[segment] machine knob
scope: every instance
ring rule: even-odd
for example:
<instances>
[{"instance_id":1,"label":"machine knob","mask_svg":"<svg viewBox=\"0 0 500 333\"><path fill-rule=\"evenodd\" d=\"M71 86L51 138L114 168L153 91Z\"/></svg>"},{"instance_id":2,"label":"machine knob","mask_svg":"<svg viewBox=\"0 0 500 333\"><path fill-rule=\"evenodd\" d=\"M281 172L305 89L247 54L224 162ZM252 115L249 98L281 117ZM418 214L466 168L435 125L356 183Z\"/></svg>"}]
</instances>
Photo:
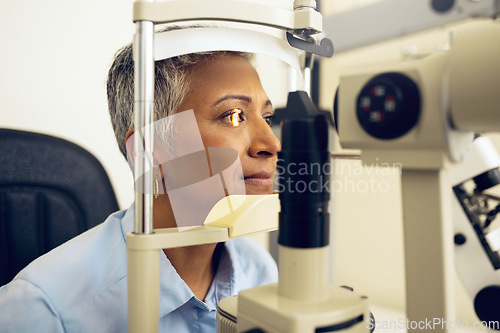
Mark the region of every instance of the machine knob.
<instances>
[{"instance_id":1,"label":"machine knob","mask_svg":"<svg viewBox=\"0 0 500 333\"><path fill-rule=\"evenodd\" d=\"M482 321L487 322L496 323L500 322L500 286L496 285L492 285L484 288L477 294L474 300L474 307L477 315ZM498 330L500 327L492 327L490 328Z\"/></svg>"},{"instance_id":2,"label":"machine knob","mask_svg":"<svg viewBox=\"0 0 500 333\"><path fill-rule=\"evenodd\" d=\"M417 85L407 76L396 72L380 74L374 77L364 86L357 98L357 117L360 124L364 130L375 138L384 139L394 139L402 136L412 129L418 122L421 107L420 94Z\"/></svg>"}]
</instances>

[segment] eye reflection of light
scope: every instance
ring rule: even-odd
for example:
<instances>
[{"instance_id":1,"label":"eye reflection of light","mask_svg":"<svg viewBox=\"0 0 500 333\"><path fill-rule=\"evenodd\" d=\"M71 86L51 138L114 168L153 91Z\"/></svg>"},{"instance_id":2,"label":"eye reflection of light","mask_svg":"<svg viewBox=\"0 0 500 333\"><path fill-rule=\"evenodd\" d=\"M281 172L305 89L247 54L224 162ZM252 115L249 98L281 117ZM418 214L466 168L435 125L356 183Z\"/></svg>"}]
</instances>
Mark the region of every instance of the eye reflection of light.
<instances>
[{"instance_id":1,"label":"eye reflection of light","mask_svg":"<svg viewBox=\"0 0 500 333\"><path fill-rule=\"evenodd\" d=\"M242 111L240 109L236 108L234 108L230 116L231 117L231 121L232 125L236 127L239 126L240 122L240 116L239 116Z\"/></svg>"}]
</instances>

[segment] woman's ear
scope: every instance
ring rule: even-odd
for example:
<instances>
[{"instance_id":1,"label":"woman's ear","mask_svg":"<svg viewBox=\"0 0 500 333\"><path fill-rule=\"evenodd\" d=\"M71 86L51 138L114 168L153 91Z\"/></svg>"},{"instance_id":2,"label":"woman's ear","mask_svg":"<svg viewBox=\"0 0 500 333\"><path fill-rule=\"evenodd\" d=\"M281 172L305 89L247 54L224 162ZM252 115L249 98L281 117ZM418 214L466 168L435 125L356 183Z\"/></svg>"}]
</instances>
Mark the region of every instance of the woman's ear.
<instances>
[{"instance_id":1,"label":"woman's ear","mask_svg":"<svg viewBox=\"0 0 500 333\"><path fill-rule=\"evenodd\" d=\"M125 139L125 145L127 153L127 160L130 166L133 167L134 163L135 152L134 147L134 129L130 129L126 134Z\"/></svg>"},{"instance_id":2,"label":"woman's ear","mask_svg":"<svg viewBox=\"0 0 500 333\"><path fill-rule=\"evenodd\" d=\"M134 134L134 130L130 129L126 134L125 139L125 145L127 153L127 160L129 165L134 173L135 157L135 151ZM163 181L164 176L162 166L159 162L153 153L153 163L154 173L158 177ZM165 192L161 192L162 194Z\"/></svg>"}]
</instances>

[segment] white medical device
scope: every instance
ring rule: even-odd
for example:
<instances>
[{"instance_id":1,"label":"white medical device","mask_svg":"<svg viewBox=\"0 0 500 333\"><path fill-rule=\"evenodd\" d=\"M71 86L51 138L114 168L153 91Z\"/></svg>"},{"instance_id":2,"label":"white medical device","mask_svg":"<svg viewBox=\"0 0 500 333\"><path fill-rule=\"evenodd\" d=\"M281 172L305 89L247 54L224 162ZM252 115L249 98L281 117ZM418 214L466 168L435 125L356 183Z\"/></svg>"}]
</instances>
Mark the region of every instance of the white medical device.
<instances>
[{"instance_id":1,"label":"white medical device","mask_svg":"<svg viewBox=\"0 0 500 333\"><path fill-rule=\"evenodd\" d=\"M452 200L455 253L454 251L456 268L463 284L473 303L476 315L492 329L499 330L500 316L500 226L497 215L500 211L500 197L488 193L489 190L500 183L500 156L490 140L484 137L478 137L473 143L471 151L466 158L464 162L451 169L451 181L456 200Z\"/></svg>"},{"instance_id":2,"label":"white medical device","mask_svg":"<svg viewBox=\"0 0 500 333\"><path fill-rule=\"evenodd\" d=\"M153 121L154 61L183 54L212 50L242 51L265 54L281 59L297 70L302 78L291 85L292 90L307 89L312 54L331 57L334 48L329 39L319 38L322 27L322 17L315 9L315 0L295 0L293 8L285 9L274 6L240 1L173 0L162 2L137 1L134 5L134 19L137 29L134 42L135 80L135 150L136 204L135 231L127 235L128 267L128 332L158 332L159 276L160 252L163 248L220 242L254 232L270 230L277 227L279 206L276 195L258 196L229 196L221 199L209 214L202 226L159 230L153 228L152 214L154 131ZM365 321L369 315L366 298L347 290L328 286L328 251L324 236L328 237L327 231L313 248L302 249L291 246L283 249L280 262L280 284L245 293L238 305L236 330L243 331L263 329L270 332L303 332L333 329L337 332L366 332ZM182 29L160 33L155 32L155 24L184 22L194 20L244 23L248 26L221 28ZM286 41L271 34L254 31L250 25L270 27L285 31ZM321 202L314 210L323 229L328 225L328 215ZM325 130L325 123L319 118L311 123ZM300 64L298 50L306 54ZM300 96L308 98L307 94L298 92ZM264 222L255 224L252 219Z\"/></svg>"},{"instance_id":3,"label":"white medical device","mask_svg":"<svg viewBox=\"0 0 500 333\"><path fill-rule=\"evenodd\" d=\"M497 16L500 8L498 1L386 1L353 12L330 17L335 34L352 25L359 28L372 26L371 32L354 34L360 41L345 41L344 50L476 16L484 17L464 28L456 28L451 36L449 49L394 62L346 70L342 73L335 103L336 120L341 146L345 148L362 149L361 159L367 163L377 162L399 163L402 167L402 193L403 197L407 311L408 319L414 323L438 318L449 323L454 320L454 251L456 255L458 271L472 297L476 297L483 287L499 284L498 274L489 261L491 257L483 251L478 237L470 230L471 224L452 216L452 210L464 211L452 199L450 188L478 175L473 168L493 167L496 163L491 164L471 160L471 156L478 156L479 143L472 144L475 133L500 131L500 33L500 22L490 19ZM462 172L462 178L449 179L451 170L464 161L469 172ZM455 246L454 237L457 232L467 239L463 246ZM448 332L452 329L443 325L434 328L433 332ZM484 229L486 240L490 230ZM471 273L472 267L482 270ZM422 332L410 328L410 332ZM384 23L372 25L375 21Z\"/></svg>"}]
</instances>

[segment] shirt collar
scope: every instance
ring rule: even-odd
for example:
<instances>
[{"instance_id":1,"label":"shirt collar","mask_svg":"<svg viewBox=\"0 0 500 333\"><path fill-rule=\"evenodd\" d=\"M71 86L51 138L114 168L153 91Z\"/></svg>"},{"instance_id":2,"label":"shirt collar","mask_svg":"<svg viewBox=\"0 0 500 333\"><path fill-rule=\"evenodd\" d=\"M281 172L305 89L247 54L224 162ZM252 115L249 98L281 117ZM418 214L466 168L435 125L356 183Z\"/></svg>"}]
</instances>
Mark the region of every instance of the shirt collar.
<instances>
[{"instance_id":1,"label":"shirt collar","mask_svg":"<svg viewBox=\"0 0 500 333\"><path fill-rule=\"evenodd\" d=\"M181 278L173 267L163 251L161 251L160 282L160 289L159 312L160 318L166 315L180 307L191 299L196 297L187 285Z\"/></svg>"},{"instance_id":2,"label":"shirt collar","mask_svg":"<svg viewBox=\"0 0 500 333\"><path fill-rule=\"evenodd\" d=\"M219 259L219 264L211 285L205 298L205 303L211 310L216 309L221 297L232 295L235 291L234 287L236 282L234 271L234 267L231 254L225 243L220 243L219 246L221 251Z\"/></svg>"},{"instance_id":3,"label":"shirt collar","mask_svg":"<svg viewBox=\"0 0 500 333\"><path fill-rule=\"evenodd\" d=\"M177 309L187 302L191 302L195 306L206 311L215 311L220 299L236 294L238 289L239 281L236 277L235 270L237 266L234 259L235 255L231 241L218 245L222 247L219 264L211 285L203 302L197 299L189 288L177 273L162 251L160 291L160 318Z\"/></svg>"},{"instance_id":4,"label":"shirt collar","mask_svg":"<svg viewBox=\"0 0 500 333\"><path fill-rule=\"evenodd\" d=\"M126 236L129 232L133 232L134 230L135 207L135 206L134 202L131 205L126 211L124 215L121 220L121 225L124 239L126 242Z\"/></svg>"}]
</instances>

